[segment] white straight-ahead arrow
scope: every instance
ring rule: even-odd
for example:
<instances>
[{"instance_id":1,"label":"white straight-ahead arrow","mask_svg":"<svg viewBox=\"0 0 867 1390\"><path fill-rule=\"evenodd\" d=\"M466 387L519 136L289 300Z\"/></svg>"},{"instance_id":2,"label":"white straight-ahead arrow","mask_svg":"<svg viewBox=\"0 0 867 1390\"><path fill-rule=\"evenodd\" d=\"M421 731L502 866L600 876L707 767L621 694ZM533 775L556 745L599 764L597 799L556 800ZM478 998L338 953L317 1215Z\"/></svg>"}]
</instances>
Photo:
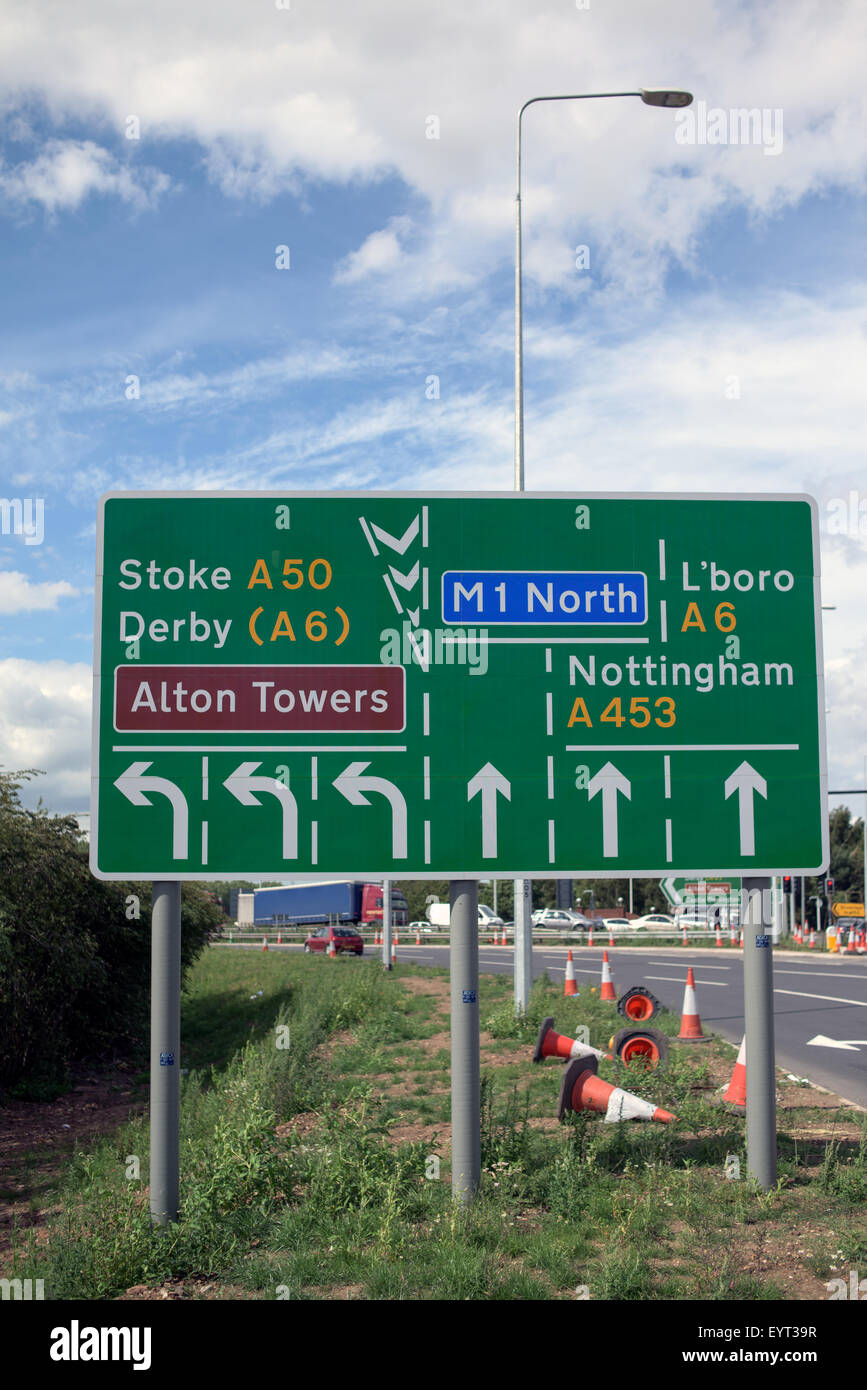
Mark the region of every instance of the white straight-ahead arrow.
<instances>
[{"instance_id":1,"label":"white straight-ahead arrow","mask_svg":"<svg viewBox=\"0 0 867 1390\"><path fill-rule=\"evenodd\" d=\"M740 853L745 856L753 856L755 852L754 799L755 792L767 800L767 781L745 760L728 778L724 785L725 800L737 791L739 802L739 819Z\"/></svg>"},{"instance_id":2,"label":"white straight-ahead arrow","mask_svg":"<svg viewBox=\"0 0 867 1390\"><path fill-rule=\"evenodd\" d=\"M617 796L619 791L631 800L631 783L609 760L588 783L588 799L592 799L598 792L602 793L603 839L603 856L611 858L618 855L618 827Z\"/></svg>"},{"instance_id":3,"label":"white straight-ahead arrow","mask_svg":"<svg viewBox=\"0 0 867 1390\"><path fill-rule=\"evenodd\" d=\"M288 786L272 777L251 775L261 766L261 762L251 761L240 764L222 784L244 806L262 806L256 794L270 794L276 796L282 805L282 834L283 838L282 853L284 859L294 859L298 857L298 824L297 803Z\"/></svg>"},{"instance_id":4,"label":"white straight-ahead arrow","mask_svg":"<svg viewBox=\"0 0 867 1390\"><path fill-rule=\"evenodd\" d=\"M168 779L155 776L146 777L142 774L151 766L151 762L144 761L132 763L114 784L118 789L133 805L149 807L153 804L145 793L165 795L171 803L173 812L172 855L174 859L185 859L188 855L188 808L186 798L178 786Z\"/></svg>"},{"instance_id":5,"label":"white straight-ahead arrow","mask_svg":"<svg viewBox=\"0 0 867 1390\"><path fill-rule=\"evenodd\" d=\"M867 1040L835 1040L824 1035L817 1035L813 1038L807 1041L807 1045L812 1045L828 1047L844 1050L857 1050L861 1046L867 1046Z\"/></svg>"},{"instance_id":6,"label":"white straight-ahead arrow","mask_svg":"<svg viewBox=\"0 0 867 1390\"><path fill-rule=\"evenodd\" d=\"M353 805L370 806L366 793L376 792L386 796L392 808L392 854L395 859L407 858L407 811L405 799L397 787L386 779L374 776L362 776L370 762L355 762L347 766L333 782L334 787Z\"/></svg>"},{"instance_id":7,"label":"white straight-ahead arrow","mask_svg":"<svg viewBox=\"0 0 867 1390\"><path fill-rule=\"evenodd\" d=\"M468 801L481 792L482 818L482 858L494 858L497 854L497 798L498 792L511 801L511 783L489 762L468 782Z\"/></svg>"}]
</instances>

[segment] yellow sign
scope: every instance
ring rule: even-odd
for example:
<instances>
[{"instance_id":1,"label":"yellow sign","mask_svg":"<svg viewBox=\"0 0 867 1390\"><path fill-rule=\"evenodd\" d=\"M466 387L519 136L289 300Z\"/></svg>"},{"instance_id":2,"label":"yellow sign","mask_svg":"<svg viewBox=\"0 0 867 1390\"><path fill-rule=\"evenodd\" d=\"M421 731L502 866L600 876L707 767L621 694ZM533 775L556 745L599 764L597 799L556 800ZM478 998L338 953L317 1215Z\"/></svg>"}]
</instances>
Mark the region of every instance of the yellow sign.
<instances>
[{"instance_id":1,"label":"yellow sign","mask_svg":"<svg viewBox=\"0 0 867 1390\"><path fill-rule=\"evenodd\" d=\"M862 903L833 903L831 909L834 917L859 918L865 917L865 905Z\"/></svg>"}]
</instances>

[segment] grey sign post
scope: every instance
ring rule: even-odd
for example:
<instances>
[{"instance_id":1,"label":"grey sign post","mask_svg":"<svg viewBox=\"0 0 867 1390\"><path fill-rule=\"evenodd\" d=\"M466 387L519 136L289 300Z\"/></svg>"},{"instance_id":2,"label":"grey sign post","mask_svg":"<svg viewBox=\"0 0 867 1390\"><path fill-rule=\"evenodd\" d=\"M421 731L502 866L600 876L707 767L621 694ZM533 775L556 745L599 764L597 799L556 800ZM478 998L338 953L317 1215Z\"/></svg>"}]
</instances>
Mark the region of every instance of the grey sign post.
<instances>
[{"instance_id":1,"label":"grey sign post","mask_svg":"<svg viewBox=\"0 0 867 1390\"><path fill-rule=\"evenodd\" d=\"M777 1172L772 940L769 924L764 921L763 902L771 887L768 878L744 878L742 885L746 910L744 928L744 997L747 1085L746 1113L748 1173L764 1191L776 1187Z\"/></svg>"},{"instance_id":2,"label":"grey sign post","mask_svg":"<svg viewBox=\"0 0 867 1390\"><path fill-rule=\"evenodd\" d=\"M382 910L382 953L383 963L386 969L391 970L392 966L391 958L392 950L392 916L391 893L391 879L383 879Z\"/></svg>"},{"instance_id":3,"label":"grey sign post","mask_svg":"<svg viewBox=\"0 0 867 1390\"><path fill-rule=\"evenodd\" d=\"M514 881L514 1006L516 1015L525 1014L528 1008L530 991L532 986L532 919L531 915L532 889L531 880L520 879Z\"/></svg>"},{"instance_id":4,"label":"grey sign post","mask_svg":"<svg viewBox=\"0 0 867 1390\"><path fill-rule=\"evenodd\" d=\"M161 1227L177 1220L179 1185L179 1078L180 1044L181 924L181 884L177 882L153 882L152 904L150 1103L150 1211L153 1223Z\"/></svg>"},{"instance_id":5,"label":"grey sign post","mask_svg":"<svg viewBox=\"0 0 867 1390\"><path fill-rule=\"evenodd\" d=\"M474 880L455 880L450 883L451 1108L452 1120L452 1194L459 1202L468 1203L479 1189L481 1175L480 1128L480 1053L478 997L479 982L478 919L478 883Z\"/></svg>"}]
</instances>

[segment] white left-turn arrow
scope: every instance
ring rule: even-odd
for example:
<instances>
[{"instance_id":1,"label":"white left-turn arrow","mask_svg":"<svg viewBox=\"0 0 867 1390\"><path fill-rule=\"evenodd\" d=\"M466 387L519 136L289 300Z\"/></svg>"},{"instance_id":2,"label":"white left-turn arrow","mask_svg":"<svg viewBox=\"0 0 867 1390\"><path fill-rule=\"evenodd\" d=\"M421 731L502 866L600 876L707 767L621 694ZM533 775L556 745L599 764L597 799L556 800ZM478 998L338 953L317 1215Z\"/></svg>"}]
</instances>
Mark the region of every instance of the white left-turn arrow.
<instances>
[{"instance_id":1,"label":"white left-turn arrow","mask_svg":"<svg viewBox=\"0 0 867 1390\"><path fill-rule=\"evenodd\" d=\"M152 764L146 761L132 763L113 785L135 806L152 806L146 793L165 795L171 803L173 815L172 846L172 856L176 859L185 859L188 855L188 808L186 798L178 786L168 779L156 776L142 776Z\"/></svg>"},{"instance_id":2,"label":"white left-turn arrow","mask_svg":"<svg viewBox=\"0 0 867 1390\"><path fill-rule=\"evenodd\" d=\"M256 794L272 794L282 803L283 829L282 855L285 860L298 858L298 824L297 803L287 784L272 777L251 775L261 766L261 762L251 761L240 764L222 784L244 806L262 806Z\"/></svg>"},{"instance_id":3,"label":"white left-turn arrow","mask_svg":"<svg viewBox=\"0 0 867 1390\"><path fill-rule=\"evenodd\" d=\"M829 1047L844 1050L853 1050L857 1051L859 1046L867 1046L867 1040L835 1040L824 1035L817 1035L809 1040L806 1045L811 1045Z\"/></svg>"},{"instance_id":4,"label":"white left-turn arrow","mask_svg":"<svg viewBox=\"0 0 867 1390\"><path fill-rule=\"evenodd\" d=\"M407 811L405 799L397 787L386 779L374 776L362 776L370 762L354 762L346 767L333 782L334 787L353 805L370 806L366 793L377 792L385 796L392 807L392 854L395 859L407 857Z\"/></svg>"},{"instance_id":5,"label":"white left-turn arrow","mask_svg":"<svg viewBox=\"0 0 867 1390\"><path fill-rule=\"evenodd\" d=\"M482 858L494 858L497 854L497 794L503 794L507 800L511 800L511 783L489 762L468 782L468 801L481 792L482 818Z\"/></svg>"},{"instance_id":6,"label":"white left-turn arrow","mask_svg":"<svg viewBox=\"0 0 867 1390\"><path fill-rule=\"evenodd\" d=\"M740 853L745 856L753 856L755 851L754 795L756 791L762 798L767 799L767 781L745 760L728 778L723 786L726 800L737 791L739 802L739 819Z\"/></svg>"},{"instance_id":7,"label":"white left-turn arrow","mask_svg":"<svg viewBox=\"0 0 867 1390\"><path fill-rule=\"evenodd\" d=\"M603 836L603 857L616 857L618 853L618 822L617 797L619 792L631 800L631 783L609 760L588 783L588 799L592 799L600 791L602 795Z\"/></svg>"}]
</instances>

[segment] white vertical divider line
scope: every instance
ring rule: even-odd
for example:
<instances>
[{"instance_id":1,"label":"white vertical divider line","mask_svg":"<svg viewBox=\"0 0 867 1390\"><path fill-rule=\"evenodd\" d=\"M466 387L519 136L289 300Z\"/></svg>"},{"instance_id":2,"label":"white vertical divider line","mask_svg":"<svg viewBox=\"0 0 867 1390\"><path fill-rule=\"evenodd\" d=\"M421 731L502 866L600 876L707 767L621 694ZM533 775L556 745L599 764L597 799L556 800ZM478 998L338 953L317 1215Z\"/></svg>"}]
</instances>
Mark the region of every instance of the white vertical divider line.
<instances>
[{"instance_id":1,"label":"white vertical divider line","mask_svg":"<svg viewBox=\"0 0 867 1390\"><path fill-rule=\"evenodd\" d=\"M201 861L203 866L208 864L208 822L203 820L202 827L202 848Z\"/></svg>"},{"instance_id":2,"label":"white vertical divider line","mask_svg":"<svg viewBox=\"0 0 867 1390\"><path fill-rule=\"evenodd\" d=\"M430 756L424 756L423 761L423 778L424 784L423 795L425 800L430 800Z\"/></svg>"},{"instance_id":3,"label":"white vertical divider line","mask_svg":"<svg viewBox=\"0 0 867 1390\"><path fill-rule=\"evenodd\" d=\"M314 820L311 823L311 861L314 865L318 863L318 821Z\"/></svg>"},{"instance_id":4,"label":"white vertical divider line","mask_svg":"<svg viewBox=\"0 0 867 1390\"><path fill-rule=\"evenodd\" d=\"M553 733L553 695L550 691L546 693L546 732L550 737Z\"/></svg>"},{"instance_id":5,"label":"white vertical divider line","mask_svg":"<svg viewBox=\"0 0 867 1390\"><path fill-rule=\"evenodd\" d=\"M202 757L202 797L203 801L208 801L209 783L208 756Z\"/></svg>"},{"instance_id":6,"label":"white vertical divider line","mask_svg":"<svg viewBox=\"0 0 867 1390\"><path fill-rule=\"evenodd\" d=\"M424 820L424 863L430 864L431 852L430 846L431 842L431 824L430 820Z\"/></svg>"},{"instance_id":7,"label":"white vertical divider line","mask_svg":"<svg viewBox=\"0 0 867 1390\"><path fill-rule=\"evenodd\" d=\"M665 599L660 600L660 626L661 640L663 643L667 642L667 604Z\"/></svg>"},{"instance_id":8,"label":"white vertical divider line","mask_svg":"<svg viewBox=\"0 0 867 1390\"><path fill-rule=\"evenodd\" d=\"M548 822L548 847L549 863L553 863L556 857L555 850L555 821L551 818Z\"/></svg>"},{"instance_id":9,"label":"white vertical divider line","mask_svg":"<svg viewBox=\"0 0 867 1390\"><path fill-rule=\"evenodd\" d=\"M546 673L551 673L552 669L552 649L548 646L545 650L545 665Z\"/></svg>"},{"instance_id":10,"label":"white vertical divider line","mask_svg":"<svg viewBox=\"0 0 867 1390\"><path fill-rule=\"evenodd\" d=\"M663 759L664 765L664 795L667 800L671 797L670 759L670 755L666 754Z\"/></svg>"},{"instance_id":11,"label":"white vertical divider line","mask_svg":"<svg viewBox=\"0 0 867 1390\"><path fill-rule=\"evenodd\" d=\"M426 691L423 695L423 736L429 736L430 732L430 693Z\"/></svg>"},{"instance_id":12,"label":"white vertical divider line","mask_svg":"<svg viewBox=\"0 0 867 1390\"><path fill-rule=\"evenodd\" d=\"M547 791L548 799L554 799L554 762L553 755L548 755L547 760Z\"/></svg>"},{"instance_id":13,"label":"white vertical divider line","mask_svg":"<svg viewBox=\"0 0 867 1390\"><path fill-rule=\"evenodd\" d=\"M666 577L666 559L665 538L659 538L659 577L661 581L665 581Z\"/></svg>"},{"instance_id":14,"label":"white vertical divider line","mask_svg":"<svg viewBox=\"0 0 867 1390\"><path fill-rule=\"evenodd\" d=\"M672 820L668 817L665 822L666 850L666 862L672 862Z\"/></svg>"},{"instance_id":15,"label":"white vertical divider line","mask_svg":"<svg viewBox=\"0 0 867 1390\"><path fill-rule=\"evenodd\" d=\"M426 565L422 570L422 608L426 611L429 607L429 570Z\"/></svg>"},{"instance_id":16,"label":"white vertical divider line","mask_svg":"<svg viewBox=\"0 0 867 1390\"><path fill-rule=\"evenodd\" d=\"M427 505L422 506L422 544L423 548L428 548L428 517L429 509Z\"/></svg>"},{"instance_id":17,"label":"white vertical divider line","mask_svg":"<svg viewBox=\"0 0 867 1390\"><path fill-rule=\"evenodd\" d=\"M315 756L311 756L311 799L315 802L318 798L318 758Z\"/></svg>"}]
</instances>

